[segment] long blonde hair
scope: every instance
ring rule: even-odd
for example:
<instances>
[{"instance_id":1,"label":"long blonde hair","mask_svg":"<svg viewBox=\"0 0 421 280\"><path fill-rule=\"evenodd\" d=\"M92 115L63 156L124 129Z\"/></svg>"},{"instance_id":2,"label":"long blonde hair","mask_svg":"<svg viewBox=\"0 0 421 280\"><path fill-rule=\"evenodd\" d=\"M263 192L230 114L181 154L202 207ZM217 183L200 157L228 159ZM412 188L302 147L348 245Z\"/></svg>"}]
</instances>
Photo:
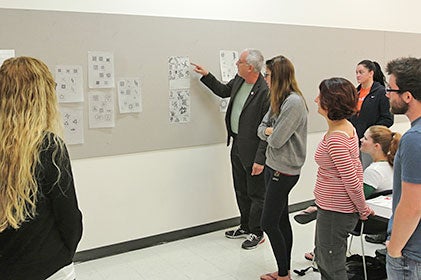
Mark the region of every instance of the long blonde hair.
<instances>
[{"instance_id":1,"label":"long blonde hair","mask_svg":"<svg viewBox=\"0 0 421 280\"><path fill-rule=\"evenodd\" d=\"M285 57L280 55L266 61L266 68L271 71L270 102L270 106L271 116L275 116L279 115L280 111L280 107L285 100L290 94L292 92L294 92L301 96L304 102L307 109L308 110L306 102L304 97L301 91L298 86L295 76L295 70L293 65L291 61Z\"/></svg>"},{"instance_id":2,"label":"long blonde hair","mask_svg":"<svg viewBox=\"0 0 421 280\"><path fill-rule=\"evenodd\" d=\"M38 187L35 175L36 169L40 162L39 156L42 143L48 132L52 132L54 136L49 138L54 144L62 150L63 145L57 136L61 134L61 124L59 112L57 106L57 99L55 91L55 82L47 66L38 59L27 57L18 57L6 60L0 68L0 233L9 227L18 229L22 223L36 215L36 207Z\"/></svg>"}]
</instances>

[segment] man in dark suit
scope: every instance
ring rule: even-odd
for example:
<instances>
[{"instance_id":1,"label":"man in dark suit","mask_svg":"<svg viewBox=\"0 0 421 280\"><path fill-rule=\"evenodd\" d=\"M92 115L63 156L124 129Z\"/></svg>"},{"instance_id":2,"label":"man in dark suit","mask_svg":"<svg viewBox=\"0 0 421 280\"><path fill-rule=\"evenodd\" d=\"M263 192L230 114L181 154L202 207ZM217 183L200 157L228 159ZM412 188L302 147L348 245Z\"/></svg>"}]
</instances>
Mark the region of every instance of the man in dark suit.
<instances>
[{"instance_id":1,"label":"man in dark suit","mask_svg":"<svg viewBox=\"0 0 421 280\"><path fill-rule=\"evenodd\" d=\"M261 217L265 193L265 186L263 172L265 160L266 142L259 139L257 135L257 129L269 107L269 99L268 88L261 72L264 63L264 59L260 51L253 49L245 49L236 64L238 69L237 75L226 84L221 83L208 71L199 65L193 63L195 67L194 71L202 75L201 81L215 94L223 98L230 97L225 119L228 134L227 145L229 145L232 137L231 159L233 179L236 198L241 217L241 223L239 228L225 232L225 236L229 238L246 238L241 247L245 249L252 249L264 242L264 236L261 227Z\"/></svg>"}]
</instances>

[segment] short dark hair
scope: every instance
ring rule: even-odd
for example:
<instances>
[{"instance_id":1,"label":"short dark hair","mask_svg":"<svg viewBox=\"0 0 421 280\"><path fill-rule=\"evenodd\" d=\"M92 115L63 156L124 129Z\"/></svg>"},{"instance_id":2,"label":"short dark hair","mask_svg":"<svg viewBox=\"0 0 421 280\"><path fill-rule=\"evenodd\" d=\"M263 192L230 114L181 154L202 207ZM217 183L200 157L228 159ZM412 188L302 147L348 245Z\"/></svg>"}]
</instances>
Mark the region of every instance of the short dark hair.
<instances>
[{"instance_id":1,"label":"short dark hair","mask_svg":"<svg viewBox=\"0 0 421 280\"><path fill-rule=\"evenodd\" d=\"M396 79L396 83L399 89L410 92L414 98L421 101L421 60L413 57L407 57L405 58L400 58L390 61L387 65L386 70L389 75L394 75Z\"/></svg>"},{"instance_id":2,"label":"short dark hair","mask_svg":"<svg viewBox=\"0 0 421 280\"><path fill-rule=\"evenodd\" d=\"M358 95L357 91L355 87L351 82L346 79L338 77L334 77L332 78L323 80L319 86L320 96L319 94L320 105L322 109L327 110L327 117L331 120L338 120L347 119L351 117L356 111L357 104L358 100Z\"/></svg>"}]
</instances>

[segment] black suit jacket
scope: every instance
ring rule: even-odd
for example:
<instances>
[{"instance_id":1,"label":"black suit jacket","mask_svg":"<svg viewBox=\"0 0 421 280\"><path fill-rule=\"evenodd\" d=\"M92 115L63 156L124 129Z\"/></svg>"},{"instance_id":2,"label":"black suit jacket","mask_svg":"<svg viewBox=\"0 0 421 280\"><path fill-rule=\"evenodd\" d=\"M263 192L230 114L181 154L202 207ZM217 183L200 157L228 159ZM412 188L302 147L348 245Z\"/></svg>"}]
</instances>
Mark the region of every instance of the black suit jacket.
<instances>
[{"instance_id":1,"label":"black suit jacket","mask_svg":"<svg viewBox=\"0 0 421 280\"><path fill-rule=\"evenodd\" d=\"M226 85L220 82L210 73L200 79L212 92L222 98L231 97L227 109L225 120L228 135L227 140L227 145L229 145L231 137L236 137L240 158L245 166L251 166L253 163L264 164L266 159L265 154L267 143L261 140L257 135L257 129L269 108L269 94L267 84L261 74L253 87L244 105L239 121L238 135L234 134L231 129L231 114L234 99L240 87L243 83L244 79L237 75L230 81Z\"/></svg>"},{"instance_id":2,"label":"black suit jacket","mask_svg":"<svg viewBox=\"0 0 421 280\"><path fill-rule=\"evenodd\" d=\"M367 128L373 125L383 125L389 127L393 125L394 121L393 115L391 114L390 109L389 99L385 96L385 88L379 82L374 82L369 93L365 98L362 104L360 112L349 119L356 129L359 139L362 138ZM362 86L358 86L357 88L358 92Z\"/></svg>"}]
</instances>

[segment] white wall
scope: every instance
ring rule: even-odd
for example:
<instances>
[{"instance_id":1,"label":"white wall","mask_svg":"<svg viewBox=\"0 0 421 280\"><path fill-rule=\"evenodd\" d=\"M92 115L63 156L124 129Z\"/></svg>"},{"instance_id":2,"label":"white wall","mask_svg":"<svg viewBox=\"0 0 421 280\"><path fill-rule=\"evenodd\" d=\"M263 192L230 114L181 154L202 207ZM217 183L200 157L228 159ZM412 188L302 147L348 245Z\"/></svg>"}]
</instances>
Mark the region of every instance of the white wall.
<instances>
[{"instance_id":1,"label":"white wall","mask_svg":"<svg viewBox=\"0 0 421 280\"><path fill-rule=\"evenodd\" d=\"M84 214L84 235L78 250L84 250L153 235L238 216L232 185L229 157L229 149L223 144L204 146L89 159L73 160L73 166L80 206ZM278 23L379 30L398 31L420 33L421 21L413 21L418 15L421 5L419 1L402 1L380 0L371 1L361 0L350 1L326 0L313 1L247 0L237 1L216 0L210 1L184 0L176 1L160 0L148 1L126 0L115 1L105 0L36 0L0 0L0 8L30 9L114 13L178 17ZM311 199L316 170L313 158L315 148L323 133L311 133L308 138L308 156L299 182L293 191L290 202L294 203ZM410 126L406 122L395 125L392 129L402 132ZM310 105L310 109L316 109Z\"/></svg>"}]
</instances>

